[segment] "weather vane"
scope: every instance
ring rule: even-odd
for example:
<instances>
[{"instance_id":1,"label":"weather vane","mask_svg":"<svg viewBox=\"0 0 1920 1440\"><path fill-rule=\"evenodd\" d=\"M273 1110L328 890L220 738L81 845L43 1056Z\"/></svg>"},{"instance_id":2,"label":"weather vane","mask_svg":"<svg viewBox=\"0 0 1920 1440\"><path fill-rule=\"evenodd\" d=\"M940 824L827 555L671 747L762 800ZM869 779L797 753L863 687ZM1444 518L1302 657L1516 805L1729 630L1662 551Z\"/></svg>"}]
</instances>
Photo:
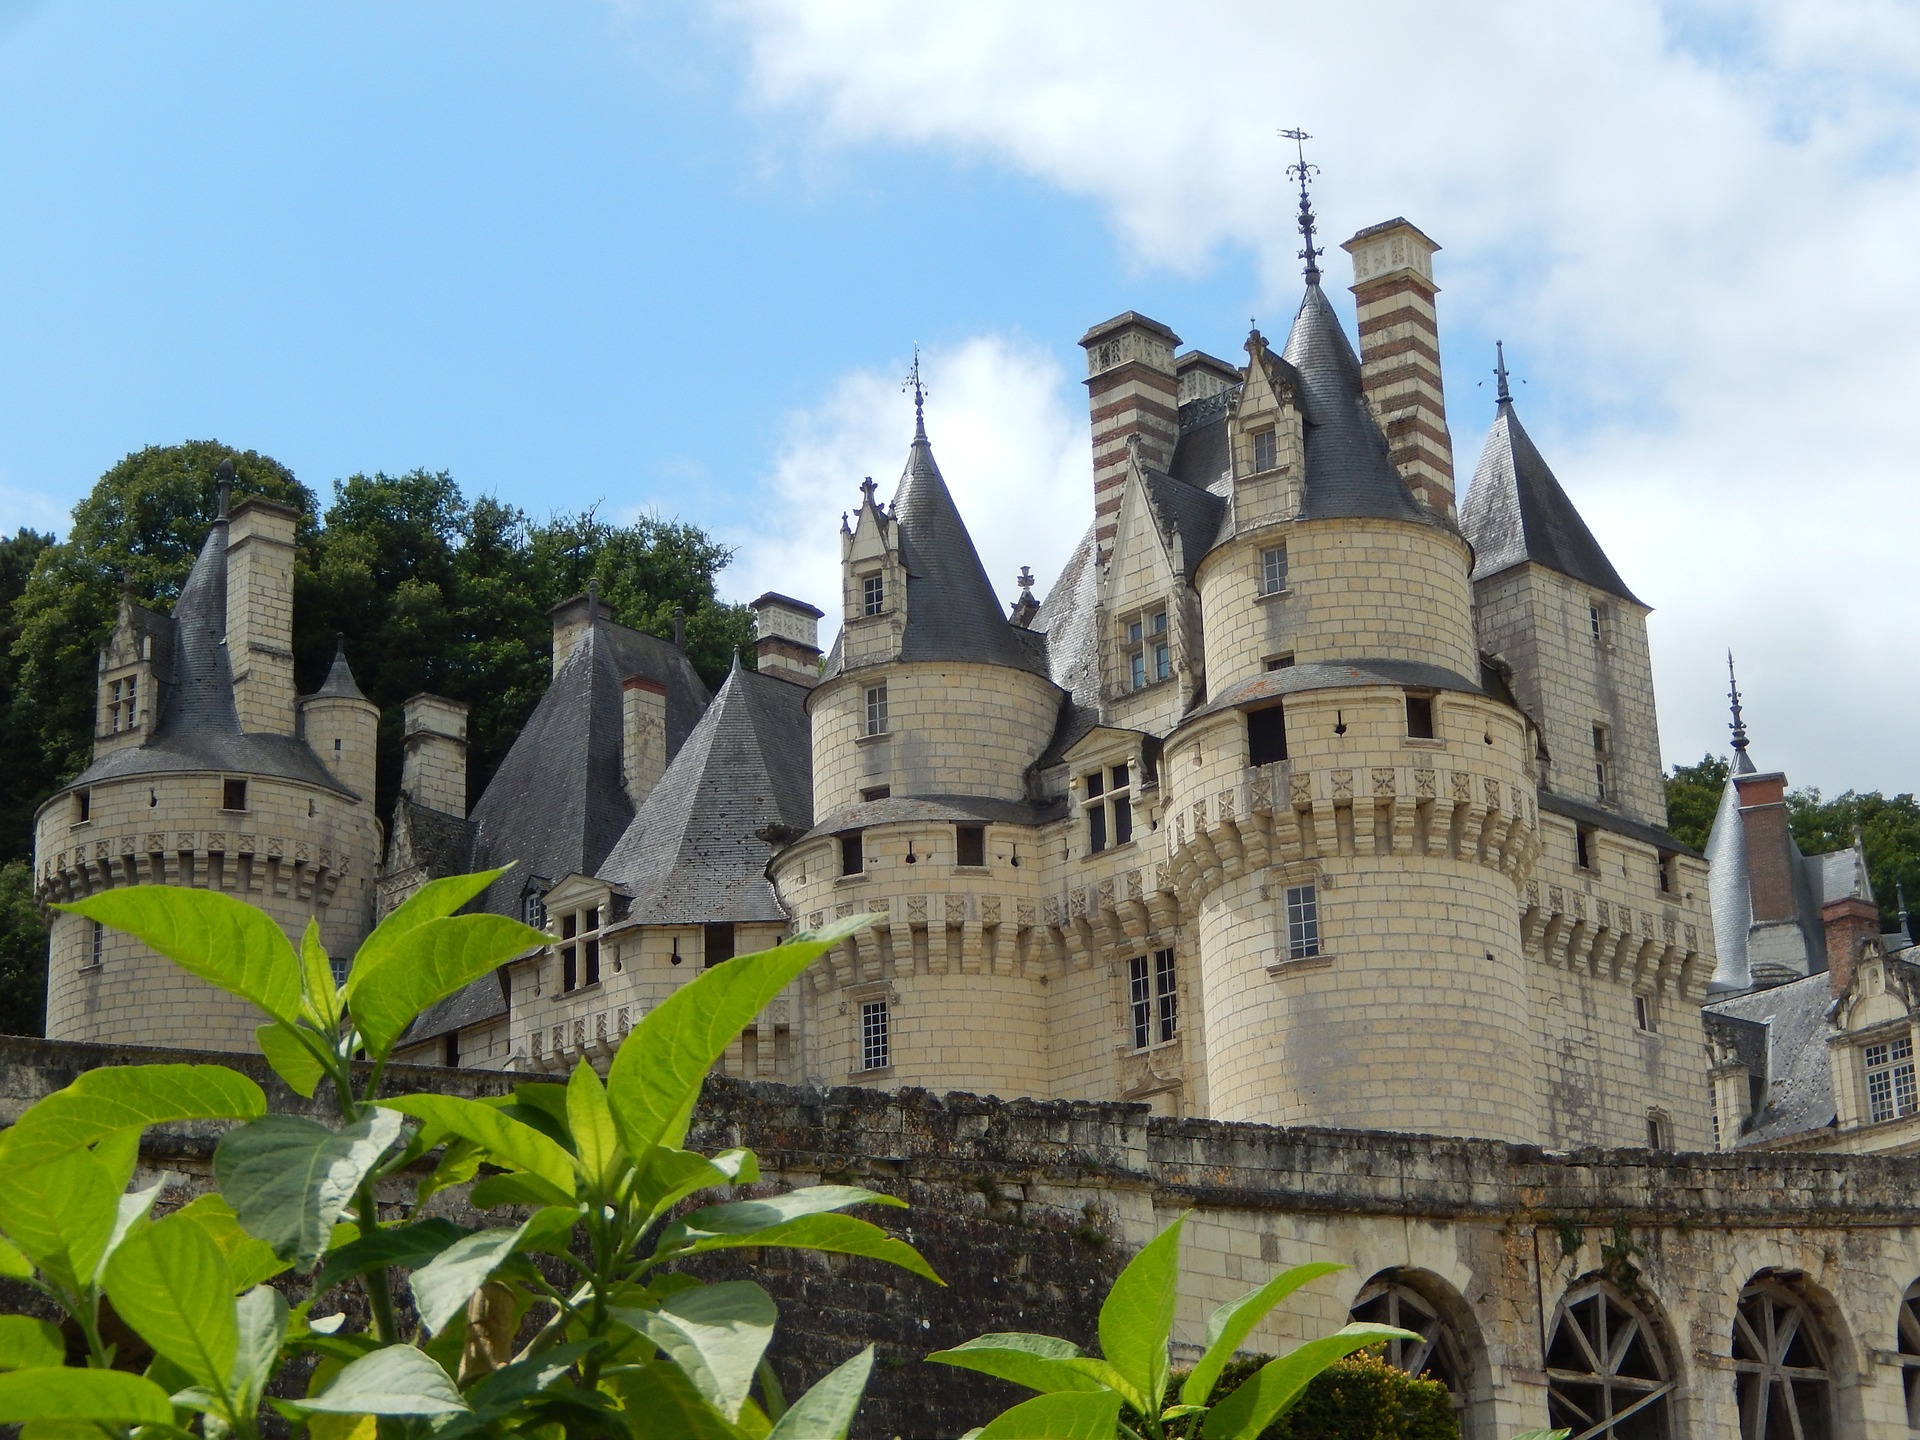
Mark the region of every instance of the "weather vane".
<instances>
[{"instance_id":1,"label":"weather vane","mask_svg":"<svg viewBox=\"0 0 1920 1440\"><path fill-rule=\"evenodd\" d=\"M1325 252L1314 244L1315 219L1311 208L1308 187L1310 178L1320 173L1320 168L1304 160L1304 142L1313 137L1302 130L1295 128L1277 131L1280 138L1293 140L1296 145L1297 161L1286 168L1289 178L1297 179L1300 189L1299 216L1298 225L1305 246L1298 254L1305 262L1305 277L1309 285L1318 285L1320 276L1317 258Z\"/></svg>"},{"instance_id":2,"label":"weather vane","mask_svg":"<svg viewBox=\"0 0 1920 1440\"><path fill-rule=\"evenodd\" d=\"M903 392L911 389L916 409L916 433L924 433L923 408L925 394L922 379L919 347L916 342L913 348L913 361L902 387Z\"/></svg>"}]
</instances>

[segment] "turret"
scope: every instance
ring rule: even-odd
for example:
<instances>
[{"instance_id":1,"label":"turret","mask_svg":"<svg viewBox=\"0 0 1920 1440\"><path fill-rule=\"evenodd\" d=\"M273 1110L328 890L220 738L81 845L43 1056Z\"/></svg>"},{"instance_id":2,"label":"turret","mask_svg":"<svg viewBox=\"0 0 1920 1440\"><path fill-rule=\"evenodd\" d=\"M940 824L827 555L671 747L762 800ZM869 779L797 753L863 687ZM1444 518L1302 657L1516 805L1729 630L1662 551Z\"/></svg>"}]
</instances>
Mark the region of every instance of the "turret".
<instances>
[{"instance_id":1,"label":"turret","mask_svg":"<svg viewBox=\"0 0 1920 1440\"><path fill-rule=\"evenodd\" d=\"M348 790L371 802L375 789L379 709L361 693L348 663L342 638L336 645L336 654L324 683L312 694L300 699L301 733L307 744Z\"/></svg>"}]
</instances>

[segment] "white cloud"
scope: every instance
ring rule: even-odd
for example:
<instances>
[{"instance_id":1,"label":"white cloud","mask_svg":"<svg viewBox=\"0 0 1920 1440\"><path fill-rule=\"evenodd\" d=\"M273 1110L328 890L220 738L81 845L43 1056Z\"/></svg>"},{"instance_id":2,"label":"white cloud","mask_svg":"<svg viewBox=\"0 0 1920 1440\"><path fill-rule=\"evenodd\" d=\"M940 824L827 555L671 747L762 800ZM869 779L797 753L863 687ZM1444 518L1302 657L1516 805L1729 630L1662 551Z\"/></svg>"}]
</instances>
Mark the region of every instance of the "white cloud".
<instances>
[{"instance_id":1,"label":"white cloud","mask_svg":"<svg viewBox=\"0 0 1920 1440\"><path fill-rule=\"evenodd\" d=\"M1067 380L1053 356L1019 339L988 335L924 353L922 363L929 390L925 416L934 454L996 589L1011 604L1020 565L1030 565L1044 588L1090 520L1090 444L1087 414L1066 408ZM908 361L903 357L885 370L860 370L842 376L818 406L789 416L786 439L751 520L719 530L740 552L722 578L728 599L746 600L770 588L812 602L828 612L820 643L828 645L837 622L840 578L837 530L840 515L860 503L860 479L871 474L883 501L892 497L913 433L913 408L899 381Z\"/></svg>"},{"instance_id":2,"label":"white cloud","mask_svg":"<svg viewBox=\"0 0 1920 1440\"><path fill-rule=\"evenodd\" d=\"M1442 320L1515 339L1535 381L1522 411L1630 584L1655 607L1656 660L1669 758L1685 760L1725 741L1719 654L1730 643L1741 656L1759 759L1823 787L1918 787L1905 717L1920 701L1903 551L1920 518L1904 422L1920 360L1920 293L1910 259L1920 211L1913 159L1920 134L1920 11L1896 0L1541 4L1309 6L1251 0L1186 10L1128 0L1037 5L999 0L904 8L885 0L721 0L748 53L751 98L819 145L925 146L1015 169L1102 204L1139 264L1194 272L1236 247L1253 253L1272 309L1297 292L1293 214L1276 127L1305 125L1325 174L1316 201L1331 241L1377 218L1404 213L1441 241ZM983 413L980 433L1003 426L996 465L1014 468L1035 415ZM1454 427L1469 471L1479 429L1456 378ZM1085 450L1062 493L1085 515ZM801 484L799 449L783 463L781 486ZM1023 462L1049 474L1058 458L1047 448ZM973 530L990 545L997 528L983 512Z\"/></svg>"}]
</instances>

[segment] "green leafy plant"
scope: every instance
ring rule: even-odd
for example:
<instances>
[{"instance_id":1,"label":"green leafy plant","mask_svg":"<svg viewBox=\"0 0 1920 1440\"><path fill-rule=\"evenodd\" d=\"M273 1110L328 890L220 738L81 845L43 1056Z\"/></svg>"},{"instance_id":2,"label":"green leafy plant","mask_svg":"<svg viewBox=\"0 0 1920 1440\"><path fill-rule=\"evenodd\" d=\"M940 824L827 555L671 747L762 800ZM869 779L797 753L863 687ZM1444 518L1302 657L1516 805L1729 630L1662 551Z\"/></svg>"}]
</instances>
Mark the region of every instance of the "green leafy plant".
<instances>
[{"instance_id":1,"label":"green leafy plant","mask_svg":"<svg viewBox=\"0 0 1920 1440\"><path fill-rule=\"evenodd\" d=\"M1345 1356L1392 1338L1419 1338L1395 1327L1356 1322L1263 1365L1218 1403L1209 1403L1222 1372L1254 1329L1279 1303L1303 1285L1343 1267L1323 1262L1291 1268L1239 1299L1215 1310L1207 1322L1205 1352L1180 1385L1178 1402L1170 1403L1169 1343L1174 1319L1183 1215L1142 1248L1117 1277L1101 1309L1097 1328L1104 1359L1088 1356L1070 1342L1050 1336L1019 1333L990 1334L927 1357L932 1361L973 1370L1041 1392L970 1433L966 1440L1163 1440L1176 1435L1196 1435L1202 1440L1252 1440L1295 1403L1314 1376Z\"/></svg>"},{"instance_id":2,"label":"green leafy plant","mask_svg":"<svg viewBox=\"0 0 1920 1440\"><path fill-rule=\"evenodd\" d=\"M1309 1381L1297 1403L1260 1433L1260 1440L1460 1440L1460 1426L1448 1388L1437 1380L1407 1373L1389 1363L1380 1347L1371 1347L1332 1364ZM1233 1359L1223 1371L1210 1400L1216 1404L1271 1358L1247 1356Z\"/></svg>"},{"instance_id":3,"label":"green leafy plant","mask_svg":"<svg viewBox=\"0 0 1920 1440\"><path fill-rule=\"evenodd\" d=\"M698 1193L758 1182L756 1157L740 1148L708 1156L683 1148L700 1086L729 1041L789 982L860 923L847 922L704 972L647 1015L615 1054L605 1081L583 1062L565 1083L529 1082L496 1099L380 1094L389 1056L417 1013L547 938L503 916L455 913L497 877L497 871L429 883L370 934L338 987L312 925L297 948L264 912L216 892L156 886L113 889L62 907L127 932L264 1012L257 1039L271 1067L303 1097L331 1087L337 1121L271 1113L252 1079L220 1065L169 1064L98 1068L30 1108L0 1140L0 1273L28 1284L69 1318L85 1354L72 1366L59 1328L30 1316L0 1316L0 1422L19 1423L27 1440L69 1440L79 1434L258 1438L267 1405L318 1440L400 1437L674 1435L704 1440L830 1440L847 1434L873 1362L869 1346L787 1405L765 1357L777 1321L773 1300L748 1280L703 1284L675 1262L736 1247L786 1246L885 1261L941 1283L918 1252L847 1209L903 1202L856 1186L815 1186L769 1196L695 1203ZM165 1181L128 1194L145 1128L197 1120L234 1120L212 1155L218 1191L154 1219ZM507 1211L498 1225L471 1230L429 1210L434 1195L464 1185L475 1209ZM304 1395L266 1401L271 1384L311 1360ZM340 1302L348 1285L364 1291L371 1324L349 1329ZM307 1298L292 1306L271 1280L303 1275ZM403 1325L400 1276L418 1321Z\"/></svg>"}]
</instances>

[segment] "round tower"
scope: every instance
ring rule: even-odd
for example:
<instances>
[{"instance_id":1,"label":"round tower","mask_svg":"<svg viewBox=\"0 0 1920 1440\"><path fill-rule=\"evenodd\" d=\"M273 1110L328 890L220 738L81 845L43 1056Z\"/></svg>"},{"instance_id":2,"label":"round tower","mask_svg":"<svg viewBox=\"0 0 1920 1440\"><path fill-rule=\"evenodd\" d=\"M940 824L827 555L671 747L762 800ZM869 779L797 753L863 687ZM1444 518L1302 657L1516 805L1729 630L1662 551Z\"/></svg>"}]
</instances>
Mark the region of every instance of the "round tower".
<instances>
[{"instance_id":1,"label":"round tower","mask_svg":"<svg viewBox=\"0 0 1920 1440\"><path fill-rule=\"evenodd\" d=\"M1028 965L1027 938L1039 886L1037 829L1045 809L1029 801L1029 774L1054 732L1062 693L1046 674L1043 650L1003 614L918 420L907 463L891 506L878 504L870 479L852 524L842 524L844 626L807 705L811 721L815 828L776 857L769 868L783 901L803 926L864 910L880 917L876 926L809 973L808 1072L818 1080L1046 1095L1048 986L1037 957Z\"/></svg>"},{"instance_id":2,"label":"round tower","mask_svg":"<svg viewBox=\"0 0 1920 1440\"><path fill-rule=\"evenodd\" d=\"M1308 289L1282 356L1251 336L1247 376L1232 416L1233 529L1195 572L1206 628L1209 698L1167 738L1163 770L1171 873L1197 934L1202 976L1209 1110L1216 1118L1531 1139L1540 1134L1538 1087L1517 901L1538 844L1531 739L1524 715L1483 689L1472 618L1471 555L1444 509L1416 501L1365 404L1360 366L1310 268Z\"/></svg>"},{"instance_id":3,"label":"round tower","mask_svg":"<svg viewBox=\"0 0 1920 1440\"><path fill-rule=\"evenodd\" d=\"M372 788L376 711L355 686L342 655L321 691L301 702L294 695L291 648L293 510L255 498L226 513L228 472L223 466L220 513L169 617L147 610L124 595L114 632L102 653L93 763L42 806L35 821L36 898L45 906L119 886L158 883L224 891L268 910L296 942L310 918L318 918L327 951L344 963L367 933L377 840ZM131 938L74 914L51 915L46 1034L53 1039L251 1051L262 1017L252 1006L201 981Z\"/></svg>"}]
</instances>

